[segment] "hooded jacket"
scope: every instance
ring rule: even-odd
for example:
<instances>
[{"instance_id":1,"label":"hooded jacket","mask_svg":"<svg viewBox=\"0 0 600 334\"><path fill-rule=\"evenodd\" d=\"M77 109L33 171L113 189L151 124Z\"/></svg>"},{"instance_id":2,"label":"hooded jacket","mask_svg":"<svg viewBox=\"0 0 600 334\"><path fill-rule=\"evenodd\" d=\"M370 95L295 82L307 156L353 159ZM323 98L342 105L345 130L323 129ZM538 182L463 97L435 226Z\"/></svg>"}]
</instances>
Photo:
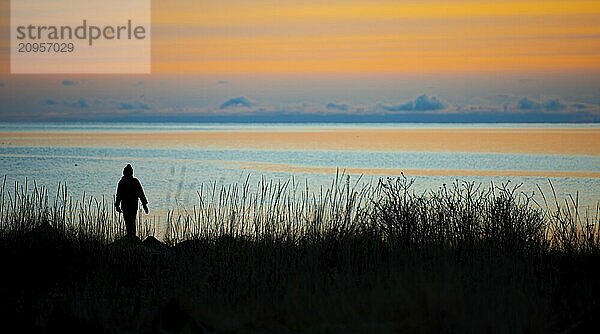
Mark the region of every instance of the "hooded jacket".
<instances>
[{"instance_id":1,"label":"hooded jacket","mask_svg":"<svg viewBox=\"0 0 600 334\"><path fill-rule=\"evenodd\" d=\"M115 206L119 206L124 210L138 210L138 199L141 200L142 204L145 205L148 203L142 187L138 179L130 175L124 175L118 182Z\"/></svg>"}]
</instances>

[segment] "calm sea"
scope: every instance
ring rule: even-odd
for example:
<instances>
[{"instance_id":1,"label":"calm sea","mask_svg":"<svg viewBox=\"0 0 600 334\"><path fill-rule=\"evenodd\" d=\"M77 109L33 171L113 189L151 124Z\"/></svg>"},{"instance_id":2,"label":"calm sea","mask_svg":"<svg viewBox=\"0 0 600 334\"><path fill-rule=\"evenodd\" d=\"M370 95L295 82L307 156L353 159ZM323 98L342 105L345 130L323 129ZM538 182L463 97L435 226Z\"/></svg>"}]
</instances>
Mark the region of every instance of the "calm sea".
<instances>
[{"instance_id":1,"label":"calm sea","mask_svg":"<svg viewBox=\"0 0 600 334\"><path fill-rule=\"evenodd\" d=\"M59 184L67 184L71 195L76 198L86 195L111 199L123 167L127 162L132 164L147 193L152 209L159 212L178 206L188 207L196 203L198 189L244 182L248 176L251 184L255 184L262 178L285 181L293 178L315 190L331 184L334 173L313 167L370 169L445 170L487 170L600 172L600 156L541 154L450 152L379 152L350 150L292 149L288 150L191 148L162 146L152 147L138 147L127 145L120 147L79 147L75 145L56 147L43 145L29 146L15 146L5 141L0 147L0 171L6 175L9 187L16 181L23 183L27 177L30 186L34 180L39 185L55 190ZM280 131L305 129L398 128L543 128L547 125L533 124L506 125L476 124L403 124L399 125L381 124L125 124L80 123L76 124L38 123L34 124L0 123L0 133L13 132L128 132L134 135L139 132L215 131ZM414 190L419 192L437 188L457 180L471 182L488 186L492 183L499 184L509 181L513 184L523 183L521 191L538 193L537 184L550 195L549 179L553 184L559 197L578 194L581 204L595 207L600 198L600 179L593 177L497 176L477 176L450 175L446 176L415 176ZM247 167L270 164L292 165L302 167L293 171L261 169ZM570 127L600 129L596 124L581 125L551 124L551 128ZM375 182L380 177L398 175L369 175L362 177L361 182ZM357 174L352 179L359 179Z\"/></svg>"}]
</instances>

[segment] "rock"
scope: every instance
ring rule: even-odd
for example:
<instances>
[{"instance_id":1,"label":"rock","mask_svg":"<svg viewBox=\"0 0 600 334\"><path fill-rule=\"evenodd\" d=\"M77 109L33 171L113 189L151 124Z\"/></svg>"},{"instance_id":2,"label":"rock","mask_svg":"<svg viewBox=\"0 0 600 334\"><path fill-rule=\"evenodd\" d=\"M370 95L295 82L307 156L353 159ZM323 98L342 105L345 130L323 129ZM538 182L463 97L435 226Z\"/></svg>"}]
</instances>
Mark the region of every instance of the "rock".
<instances>
[{"instance_id":1,"label":"rock","mask_svg":"<svg viewBox=\"0 0 600 334\"><path fill-rule=\"evenodd\" d=\"M153 251L163 253L169 251L170 249L167 245L157 239L153 236L148 236L142 243L143 245Z\"/></svg>"}]
</instances>

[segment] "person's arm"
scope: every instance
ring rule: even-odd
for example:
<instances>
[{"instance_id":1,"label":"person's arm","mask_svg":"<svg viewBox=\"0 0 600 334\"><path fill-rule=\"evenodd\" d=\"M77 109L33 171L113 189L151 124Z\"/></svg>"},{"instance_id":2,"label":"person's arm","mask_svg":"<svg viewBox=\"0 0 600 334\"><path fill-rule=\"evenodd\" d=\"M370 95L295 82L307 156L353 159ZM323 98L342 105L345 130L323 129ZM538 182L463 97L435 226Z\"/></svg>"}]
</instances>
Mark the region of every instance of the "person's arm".
<instances>
[{"instance_id":1,"label":"person's arm","mask_svg":"<svg viewBox=\"0 0 600 334\"><path fill-rule=\"evenodd\" d=\"M144 210L147 215L149 211L147 206L148 202L146 197L142 186L138 179L137 181L138 187L138 189L137 194L142 204Z\"/></svg>"},{"instance_id":2,"label":"person's arm","mask_svg":"<svg viewBox=\"0 0 600 334\"><path fill-rule=\"evenodd\" d=\"M115 210L120 213L121 211L120 204L122 200L122 188L120 180L117 187L116 197L114 205L115 205Z\"/></svg>"}]
</instances>

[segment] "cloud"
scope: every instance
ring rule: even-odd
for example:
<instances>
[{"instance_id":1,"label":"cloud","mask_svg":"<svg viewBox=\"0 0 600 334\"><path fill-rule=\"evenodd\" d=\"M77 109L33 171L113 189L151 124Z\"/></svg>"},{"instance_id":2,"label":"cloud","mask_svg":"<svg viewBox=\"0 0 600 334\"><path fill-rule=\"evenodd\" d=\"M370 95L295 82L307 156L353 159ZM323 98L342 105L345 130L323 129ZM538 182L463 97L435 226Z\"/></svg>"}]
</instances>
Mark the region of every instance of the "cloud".
<instances>
[{"instance_id":1,"label":"cloud","mask_svg":"<svg viewBox=\"0 0 600 334\"><path fill-rule=\"evenodd\" d=\"M119 109L122 110L149 110L151 109L149 105L141 102L135 101L131 102L120 102L119 105Z\"/></svg>"},{"instance_id":2,"label":"cloud","mask_svg":"<svg viewBox=\"0 0 600 334\"><path fill-rule=\"evenodd\" d=\"M414 106L413 102L409 102L404 104L396 105L387 105L383 104L379 106L386 111L394 112L401 111L409 111L413 110Z\"/></svg>"},{"instance_id":3,"label":"cloud","mask_svg":"<svg viewBox=\"0 0 600 334\"><path fill-rule=\"evenodd\" d=\"M414 109L414 110L419 111L439 110L445 108L445 105L435 97L430 98L426 95L421 95L415 100Z\"/></svg>"},{"instance_id":4,"label":"cloud","mask_svg":"<svg viewBox=\"0 0 600 334\"><path fill-rule=\"evenodd\" d=\"M121 102L119 105L120 109L123 110L131 110L135 109L135 106L133 104L126 102Z\"/></svg>"},{"instance_id":5,"label":"cloud","mask_svg":"<svg viewBox=\"0 0 600 334\"><path fill-rule=\"evenodd\" d=\"M64 108L72 108L85 109L90 107L90 102L86 99L82 97L76 100L65 100L52 98L48 98L42 101L42 104L49 106L60 106ZM99 99L95 99L92 104L96 107L102 106L103 102Z\"/></svg>"},{"instance_id":6,"label":"cloud","mask_svg":"<svg viewBox=\"0 0 600 334\"><path fill-rule=\"evenodd\" d=\"M224 80L220 80L216 81L216 84L219 85L225 85L229 83L228 81Z\"/></svg>"},{"instance_id":7,"label":"cloud","mask_svg":"<svg viewBox=\"0 0 600 334\"><path fill-rule=\"evenodd\" d=\"M78 100L73 103L73 106L77 107L81 109L85 109L85 108L89 107L89 105L87 101L83 98L79 98Z\"/></svg>"},{"instance_id":8,"label":"cloud","mask_svg":"<svg viewBox=\"0 0 600 334\"><path fill-rule=\"evenodd\" d=\"M0 87L4 87L5 85L5 83L1 81L0 82Z\"/></svg>"},{"instance_id":9,"label":"cloud","mask_svg":"<svg viewBox=\"0 0 600 334\"><path fill-rule=\"evenodd\" d=\"M561 111L566 109L566 106L558 99L551 99L545 101L541 104L532 100L528 98L523 98L517 102L517 109L521 110L532 111L544 110L549 111Z\"/></svg>"},{"instance_id":10,"label":"cloud","mask_svg":"<svg viewBox=\"0 0 600 334\"><path fill-rule=\"evenodd\" d=\"M74 86L79 84L79 82L72 80L64 80L60 83L64 86Z\"/></svg>"},{"instance_id":11,"label":"cloud","mask_svg":"<svg viewBox=\"0 0 600 334\"><path fill-rule=\"evenodd\" d=\"M82 109L88 108L89 104L87 100L83 98L80 98L76 100L72 101L64 100L60 100L52 98L48 98L44 100L41 103L47 106L51 106L72 107Z\"/></svg>"},{"instance_id":12,"label":"cloud","mask_svg":"<svg viewBox=\"0 0 600 334\"><path fill-rule=\"evenodd\" d=\"M445 108L445 104L443 103L435 97L429 97L424 94L417 97L414 101L410 101L402 104L396 105L381 105L380 107L385 110L393 112L402 111L429 111L440 110Z\"/></svg>"},{"instance_id":13,"label":"cloud","mask_svg":"<svg viewBox=\"0 0 600 334\"><path fill-rule=\"evenodd\" d=\"M534 101L527 98L522 98L524 99L519 100L517 104L517 108L521 110L539 110L540 108L540 104Z\"/></svg>"},{"instance_id":14,"label":"cloud","mask_svg":"<svg viewBox=\"0 0 600 334\"><path fill-rule=\"evenodd\" d=\"M339 103L335 103L331 102L326 104L326 109L328 110L347 111L351 108L350 107L348 104Z\"/></svg>"},{"instance_id":15,"label":"cloud","mask_svg":"<svg viewBox=\"0 0 600 334\"><path fill-rule=\"evenodd\" d=\"M560 102L560 100L556 99L552 99L546 101L543 106L544 108L545 109L549 111L560 111L565 109L565 105Z\"/></svg>"},{"instance_id":16,"label":"cloud","mask_svg":"<svg viewBox=\"0 0 600 334\"><path fill-rule=\"evenodd\" d=\"M232 98L226 101L222 104L221 103L220 109L236 108L240 107L247 108L251 108L253 105L253 103L245 97L241 96L239 97Z\"/></svg>"}]
</instances>

